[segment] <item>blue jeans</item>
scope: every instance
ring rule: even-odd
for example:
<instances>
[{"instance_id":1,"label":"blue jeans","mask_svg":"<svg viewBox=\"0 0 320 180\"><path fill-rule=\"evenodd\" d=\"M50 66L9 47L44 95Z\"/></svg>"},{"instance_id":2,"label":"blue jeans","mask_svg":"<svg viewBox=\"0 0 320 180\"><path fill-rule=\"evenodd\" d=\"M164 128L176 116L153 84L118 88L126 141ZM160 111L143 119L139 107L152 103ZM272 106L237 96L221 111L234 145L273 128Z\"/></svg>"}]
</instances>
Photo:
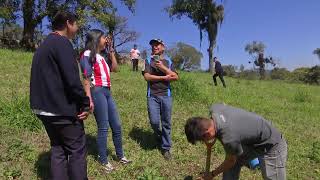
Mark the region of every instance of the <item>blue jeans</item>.
<instances>
[{"instance_id":1,"label":"blue jeans","mask_svg":"<svg viewBox=\"0 0 320 180\"><path fill-rule=\"evenodd\" d=\"M108 162L107 157L107 139L109 124L112 130L112 134L113 142L115 147L117 158L123 158L122 137L122 133L120 121L116 106L111 95L109 88L105 87L96 87L91 90L91 94L93 99L94 107L94 114L98 128L97 143L99 158L100 163L104 164Z\"/></svg>"},{"instance_id":2,"label":"blue jeans","mask_svg":"<svg viewBox=\"0 0 320 180\"><path fill-rule=\"evenodd\" d=\"M162 137L161 138L162 142L161 147L163 150L167 150L169 151L172 145L171 138L171 123L172 103L172 97L166 96L152 96L147 98L148 113L151 126L155 134ZM161 126L162 128L160 130L160 120L161 122Z\"/></svg>"}]
</instances>

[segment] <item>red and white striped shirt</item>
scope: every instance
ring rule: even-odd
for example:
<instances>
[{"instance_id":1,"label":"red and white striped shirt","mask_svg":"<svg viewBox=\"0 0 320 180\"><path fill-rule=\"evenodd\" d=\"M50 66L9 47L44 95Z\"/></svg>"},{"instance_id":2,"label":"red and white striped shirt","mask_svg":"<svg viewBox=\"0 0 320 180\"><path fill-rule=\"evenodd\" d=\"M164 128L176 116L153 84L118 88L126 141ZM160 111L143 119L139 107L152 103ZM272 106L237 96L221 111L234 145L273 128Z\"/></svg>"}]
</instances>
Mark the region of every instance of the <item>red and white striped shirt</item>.
<instances>
[{"instance_id":1,"label":"red and white striped shirt","mask_svg":"<svg viewBox=\"0 0 320 180\"><path fill-rule=\"evenodd\" d=\"M83 75L86 78L91 78L92 83L94 86L107 87L111 87L110 74L110 69L107 63L104 58L104 57L97 53L95 58L95 62L93 65L89 60L91 50L86 50L81 56L80 60L80 64Z\"/></svg>"}]
</instances>

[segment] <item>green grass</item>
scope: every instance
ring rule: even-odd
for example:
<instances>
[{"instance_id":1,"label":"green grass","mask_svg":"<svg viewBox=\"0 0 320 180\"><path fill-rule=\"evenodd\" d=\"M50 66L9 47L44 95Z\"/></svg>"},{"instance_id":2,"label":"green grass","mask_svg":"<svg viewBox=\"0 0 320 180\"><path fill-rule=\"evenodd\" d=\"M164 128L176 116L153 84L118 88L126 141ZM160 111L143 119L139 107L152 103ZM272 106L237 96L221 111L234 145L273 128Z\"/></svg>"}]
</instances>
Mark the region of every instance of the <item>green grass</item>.
<instances>
[{"instance_id":1,"label":"green grass","mask_svg":"<svg viewBox=\"0 0 320 180\"><path fill-rule=\"evenodd\" d=\"M184 133L184 124L186 119L192 116L208 116L208 109L212 103L222 102L258 113L270 120L282 131L288 142L289 148L287 168L288 179L319 179L320 175L319 149L320 139L320 87L301 84L290 84L279 81L263 81L226 78L227 90L220 86L213 87L211 75L204 73L179 73L181 80L173 84L174 105L172 119L173 160L169 162L165 161L158 150L154 148L156 145L151 136L152 132L148 122L146 107L146 83L140 73L131 72L128 67L122 66L119 73L112 74L112 92L118 107L122 123L123 133L123 143L126 156L133 160L133 164L123 167L112 159L115 155L114 147L109 133L108 149L111 161L118 170L110 174L104 173L96 160L97 151L95 142L96 132L96 124L92 116L85 122L88 145L88 171L90 179L138 179L142 180L161 179L183 179L190 176L195 177L199 172L204 170L206 150L203 144L193 145L187 143ZM1 74L0 83L0 137L0 179L16 178L25 179L47 179L49 172L49 142L46 134L40 122L31 114L28 103L30 69L32 54L18 51L0 50L0 70ZM220 144L214 148L212 160L212 167L216 167L224 159L224 152ZM243 168L240 179L261 179L260 171L253 171Z\"/></svg>"}]
</instances>

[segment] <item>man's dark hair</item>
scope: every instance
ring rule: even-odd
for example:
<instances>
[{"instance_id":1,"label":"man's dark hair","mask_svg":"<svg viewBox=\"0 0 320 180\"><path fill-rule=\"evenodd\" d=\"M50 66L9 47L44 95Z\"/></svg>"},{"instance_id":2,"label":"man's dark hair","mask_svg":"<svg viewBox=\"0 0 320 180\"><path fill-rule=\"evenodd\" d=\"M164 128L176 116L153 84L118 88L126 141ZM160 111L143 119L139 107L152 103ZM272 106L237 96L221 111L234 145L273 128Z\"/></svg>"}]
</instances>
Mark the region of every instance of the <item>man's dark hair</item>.
<instances>
[{"instance_id":1,"label":"man's dark hair","mask_svg":"<svg viewBox=\"0 0 320 180\"><path fill-rule=\"evenodd\" d=\"M207 118L199 117L193 117L188 119L185 125L185 133L187 137L188 142L194 144L198 141L202 141L203 140L203 136L205 131L205 125L208 120Z\"/></svg>"},{"instance_id":2,"label":"man's dark hair","mask_svg":"<svg viewBox=\"0 0 320 180\"><path fill-rule=\"evenodd\" d=\"M72 13L65 11L61 11L57 12L53 19L52 24L52 29L55 30L63 30L67 25L67 21L72 24L77 20L76 16Z\"/></svg>"}]
</instances>

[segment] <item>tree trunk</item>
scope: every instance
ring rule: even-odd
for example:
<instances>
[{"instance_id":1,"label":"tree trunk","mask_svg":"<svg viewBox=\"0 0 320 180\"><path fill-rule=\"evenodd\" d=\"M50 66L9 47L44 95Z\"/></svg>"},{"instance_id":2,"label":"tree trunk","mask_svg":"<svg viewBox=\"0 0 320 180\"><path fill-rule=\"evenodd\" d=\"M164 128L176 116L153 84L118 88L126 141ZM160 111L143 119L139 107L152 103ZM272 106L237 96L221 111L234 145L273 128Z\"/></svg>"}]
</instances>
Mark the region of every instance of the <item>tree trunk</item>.
<instances>
[{"instance_id":1,"label":"tree trunk","mask_svg":"<svg viewBox=\"0 0 320 180\"><path fill-rule=\"evenodd\" d=\"M209 72L211 72L212 74L213 70L213 50L214 46L212 42L210 42L209 49L208 48L209 60Z\"/></svg>"},{"instance_id":2,"label":"tree trunk","mask_svg":"<svg viewBox=\"0 0 320 180\"><path fill-rule=\"evenodd\" d=\"M4 22L2 28L4 29L2 30L3 32L2 38L6 37L5 36L5 22Z\"/></svg>"},{"instance_id":3,"label":"tree trunk","mask_svg":"<svg viewBox=\"0 0 320 180\"><path fill-rule=\"evenodd\" d=\"M23 36L21 43L22 43L22 46L28 50L34 50L35 46L34 41L34 36L35 28L37 27L30 25L24 25Z\"/></svg>"},{"instance_id":4,"label":"tree trunk","mask_svg":"<svg viewBox=\"0 0 320 180\"><path fill-rule=\"evenodd\" d=\"M34 19L34 0L24 0L23 3L23 18L24 22L23 37L21 43L22 46L28 50L33 50L34 48L34 35L35 29L37 24Z\"/></svg>"}]
</instances>

